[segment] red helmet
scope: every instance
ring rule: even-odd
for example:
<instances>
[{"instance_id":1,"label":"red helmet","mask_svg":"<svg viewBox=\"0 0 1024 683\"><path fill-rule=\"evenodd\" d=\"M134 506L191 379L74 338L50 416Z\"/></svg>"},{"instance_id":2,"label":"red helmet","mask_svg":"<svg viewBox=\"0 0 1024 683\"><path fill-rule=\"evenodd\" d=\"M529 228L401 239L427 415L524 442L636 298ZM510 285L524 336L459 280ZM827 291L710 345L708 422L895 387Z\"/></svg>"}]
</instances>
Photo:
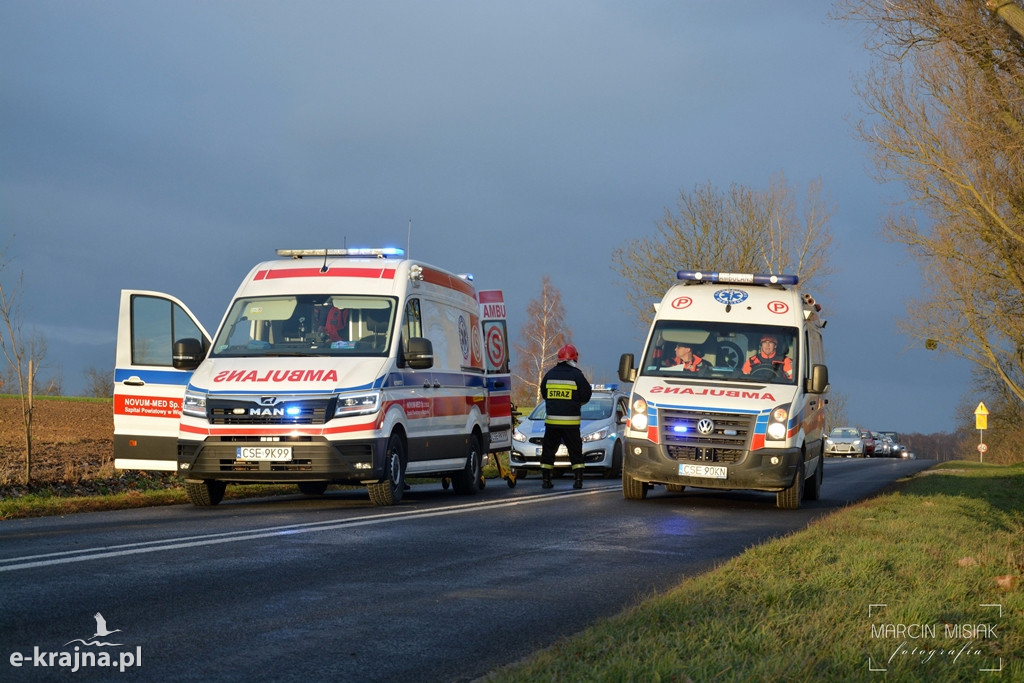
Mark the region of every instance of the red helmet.
<instances>
[{"instance_id":1,"label":"red helmet","mask_svg":"<svg viewBox=\"0 0 1024 683\"><path fill-rule=\"evenodd\" d=\"M570 344L566 344L558 350L557 357L559 362L570 360L575 362L578 361L579 356L578 351L574 345Z\"/></svg>"}]
</instances>

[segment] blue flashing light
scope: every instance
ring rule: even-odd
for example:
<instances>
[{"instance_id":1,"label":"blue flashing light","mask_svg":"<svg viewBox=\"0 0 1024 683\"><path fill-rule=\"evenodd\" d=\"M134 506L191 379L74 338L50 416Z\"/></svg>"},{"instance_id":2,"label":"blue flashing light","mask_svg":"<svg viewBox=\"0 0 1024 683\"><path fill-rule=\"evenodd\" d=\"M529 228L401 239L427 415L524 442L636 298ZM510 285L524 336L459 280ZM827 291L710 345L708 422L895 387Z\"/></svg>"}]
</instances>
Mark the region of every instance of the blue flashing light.
<instances>
[{"instance_id":1,"label":"blue flashing light","mask_svg":"<svg viewBox=\"0 0 1024 683\"><path fill-rule=\"evenodd\" d=\"M619 384L615 383L610 384L591 384L591 388L594 390L602 391L617 391L619 388Z\"/></svg>"},{"instance_id":2,"label":"blue flashing light","mask_svg":"<svg viewBox=\"0 0 1024 683\"><path fill-rule=\"evenodd\" d=\"M676 426L672 428L672 432L679 434L685 433L689 432L689 428L685 426Z\"/></svg>"},{"instance_id":3,"label":"blue flashing light","mask_svg":"<svg viewBox=\"0 0 1024 683\"><path fill-rule=\"evenodd\" d=\"M712 272L688 270L678 270L676 279L697 282L772 285L788 285L792 286L798 284L799 279L797 275L787 274L756 274L744 273Z\"/></svg>"},{"instance_id":4,"label":"blue flashing light","mask_svg":"<svg viewBox=\"0 0 1024 683\"><path fill-rule=\"evenodd\" d=\"M297 406L288 406L285 410L287 417L291 418L295 418L300 416L302 412L301 407Z\"/></svg>"}]
</instances>

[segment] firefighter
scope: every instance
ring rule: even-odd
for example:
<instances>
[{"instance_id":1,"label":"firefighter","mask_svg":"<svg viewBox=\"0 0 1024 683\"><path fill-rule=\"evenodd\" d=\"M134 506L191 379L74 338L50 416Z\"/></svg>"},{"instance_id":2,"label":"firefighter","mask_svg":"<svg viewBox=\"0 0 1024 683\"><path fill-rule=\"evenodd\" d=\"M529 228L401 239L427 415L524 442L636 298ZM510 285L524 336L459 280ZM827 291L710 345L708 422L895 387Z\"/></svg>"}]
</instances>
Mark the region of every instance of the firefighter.
<instances>
[{"instance_id":1,"label":"firefighter","mask_svg":"<svg viewBox=\"0 0 1024 683\"><path fill-rule=\"evenodd\" d=\"M592 393L591 385L577 365L579 355L575 346L566 343L557 353L558 363L547 372L541 382L540 389L546 408L545 431L540 459L543 479L542 488L552 488L551 476L556 452L560 444L565 443L575 477L573 488L581 490L584 467L580 423L581 407L590 400Z\"/></svg>"}]
</instances>

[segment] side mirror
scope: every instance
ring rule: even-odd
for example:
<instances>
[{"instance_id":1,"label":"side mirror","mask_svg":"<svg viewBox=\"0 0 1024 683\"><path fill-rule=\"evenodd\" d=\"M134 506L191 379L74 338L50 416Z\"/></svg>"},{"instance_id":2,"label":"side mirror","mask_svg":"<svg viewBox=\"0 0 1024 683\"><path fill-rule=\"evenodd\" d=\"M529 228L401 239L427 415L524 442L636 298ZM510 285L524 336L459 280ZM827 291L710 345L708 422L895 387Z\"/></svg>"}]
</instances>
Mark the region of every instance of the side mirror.
<instances>
[{"instance_id":1,"label":"side mirror","mask_svg":"<svg viewBox=\"0 0 1024 683\"><path fill-rule=\"evenodd\" d=\"M413 369L430 369L433 365L433 355L432 344L429 339L418 337L411 337L408 341L407 349L405 351L404 358L407 365Z\"/></svg>"},{"instance_id":2,"label":"side mirror","mask_svg":"<svg viewBox=\"0 0 1024 683\"><path fill-rule=\"evenodd\" d=\"M629 383L634 381L636 377L636 371L633 366L634 362L634 355L631 353L627 353L621 355L618 370L618 376L620 381Z\"/></svg>"},{"instance_id":3,"label":"side mirror","mask_svg":"<svg viewBox=\"0 0 1024 683\"><path fill-rule=\"evenodd\" d=\"M200 340L193 338L184 338L174 342L172 349L172 364L175 369L182 370L195 370L206 356L203 344Z\"/></svg>"},{"instance_id":4,"label":"side mirror","mask_svg":"<svg viewBox=\"0 0 1024 683\"><path fill-rule=\"evenodd\" d=\"M827 366L820 364L816 364L812 366L811 375L807 382L806 390L808 393L821 394L825 393L828 389L829 382Z\"/></svg>"}]
</instances>

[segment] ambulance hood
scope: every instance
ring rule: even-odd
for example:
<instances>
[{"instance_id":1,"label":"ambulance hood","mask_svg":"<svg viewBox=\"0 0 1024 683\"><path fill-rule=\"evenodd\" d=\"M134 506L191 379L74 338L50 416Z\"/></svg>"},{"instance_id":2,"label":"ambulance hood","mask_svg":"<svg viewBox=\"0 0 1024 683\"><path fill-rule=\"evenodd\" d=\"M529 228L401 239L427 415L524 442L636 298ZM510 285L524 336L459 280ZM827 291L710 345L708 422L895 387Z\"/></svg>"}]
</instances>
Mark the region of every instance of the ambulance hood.
<instances>
[{"instance_id":1,"label":"ambulance hood","mask_svg":"<svg viewBox=\"0 0 1024 683\"><path fill-rule=\"evenodd\" d=\"M678 407L698 407L705 409L739 410L761 412L768 410L778 405L792 402L796 396L798 386L783 384L701 382L668 382L661 379L649 378L638 378L633 391L643 396L648 402L659 406Z\"/></svg>"},{"instance_id":2,"label":"ambulance hood","mask_svg":"<svg viewBox=\"0 0 1024 683\"><path fill-rule=\"evenodd\" d=\"M263 393L272 394L292 392L301 393L329 393L339 391L364 390L380 385L388 359L376 357L337 358L307 356L303 357L223 358L206 358L192 376L191 387L212 393Z\"/></svg>"}]
</instances>

